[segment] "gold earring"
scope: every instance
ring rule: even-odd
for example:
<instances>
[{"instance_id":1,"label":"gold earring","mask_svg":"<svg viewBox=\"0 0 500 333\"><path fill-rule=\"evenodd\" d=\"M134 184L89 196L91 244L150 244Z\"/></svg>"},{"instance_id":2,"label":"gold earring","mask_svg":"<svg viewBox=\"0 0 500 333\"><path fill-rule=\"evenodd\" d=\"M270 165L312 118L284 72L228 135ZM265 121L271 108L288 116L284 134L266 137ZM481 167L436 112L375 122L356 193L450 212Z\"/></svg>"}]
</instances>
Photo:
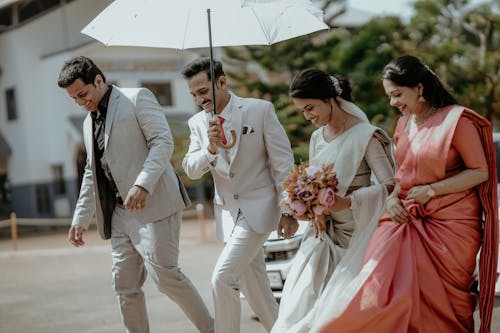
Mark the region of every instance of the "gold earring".
<instances>
[{"instance_id":1,"label":"gold earring","mask_svg":"<svg viewBox=\"0 0 500 333\"><path fill-rule=\"evenodd\" d=\"M425 102L426 102L425 98L420 94L418 98L418 102L424 103Z\"/></svg>"}]
</instances>

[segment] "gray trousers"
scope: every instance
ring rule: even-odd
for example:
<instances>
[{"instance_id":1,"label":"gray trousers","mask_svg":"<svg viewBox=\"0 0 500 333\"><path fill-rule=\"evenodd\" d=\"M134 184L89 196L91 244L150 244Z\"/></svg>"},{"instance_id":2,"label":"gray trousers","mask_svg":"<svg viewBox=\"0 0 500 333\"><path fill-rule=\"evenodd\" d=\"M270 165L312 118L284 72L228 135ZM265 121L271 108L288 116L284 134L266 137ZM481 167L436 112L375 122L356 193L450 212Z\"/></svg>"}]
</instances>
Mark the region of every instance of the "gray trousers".
<instances>
[{"instance_id":1,"label":"gray trousers","mask_svg":"<svg viewBox=\"0 0 500 333\"><path fill-rule=\"evenodd\" d=\"M139 223L134 216L122 208L116 206L112 220L112 235L111 239L113 263L112 267L113 285L117 295L124 325L127 333L149 333L149 326L144 295L142 287L148 273L152 278L161 292L165 294L175 302L193 323L201 333L214 333L214 322L207 309L201 297L189 279L183 274L178 266L179 238L182 210L160 221L146 224Z\"/></svg>"}]
</instances>

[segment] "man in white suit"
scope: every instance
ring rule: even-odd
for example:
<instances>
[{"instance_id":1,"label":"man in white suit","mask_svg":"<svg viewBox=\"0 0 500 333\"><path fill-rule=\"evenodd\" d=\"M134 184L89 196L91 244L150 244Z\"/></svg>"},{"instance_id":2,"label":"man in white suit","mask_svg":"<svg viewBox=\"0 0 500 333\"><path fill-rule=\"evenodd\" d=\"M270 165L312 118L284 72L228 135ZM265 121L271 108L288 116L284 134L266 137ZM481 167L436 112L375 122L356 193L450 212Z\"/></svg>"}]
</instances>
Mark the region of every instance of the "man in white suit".
<instances>
[{"instance_id":1,"label":"man in white suit","mask_svg":"<svg viewBox=\"0 0 500 333\"><path fill-rule=\"evenodd\" d=\"M229 92L221 62L215 61L215 95L218 120L212 121L213 98L210 77L210 58L200 58L184 67L183 74L187 81L190 92L198 105L204 109L189 119L190 134L190 144L189 149L183 161L183 168L190 178L197 179L207 172L211 171L215 185L214 205L218 236L226 242L224 248L217 261L212 277L212 287L215 310L215 327L217 333L236 333L240 331L241 308L239 296L240 289L266 330L270 331L277 317L278 305L272 294L266 272L264 259L263 244L271 231L276 229L280 218L284 220L288 218L281 215L279 207L279 195L282 191L281 186L288 176L294 162L289 140L275 113L273 105L269 102L257 99L241 98ZM221 141L230 146L231 130L236 132L234 146L227 150L220 148Z\"/></svg>"},{"instance_id":2,"label":"man in white suit","mask_svg":"<svg viewBox=\"0 0 500 333\"><path fill-rule=\"evenodd\" d=\"M151 275L159 290L176 302L201 333L214 332L214 323L202 299L189 279L181 273L178 263L179 234L183 208L190 203L185 190L170 162L173 146L172 136L165 115L153 94L147 89L123 89L106 84L104 73L87 57L75 57L65 63L60 73L58 85L66 90L76 103L90 111L84 122L84 141L87 153L87 162L78 200L69 234L69 241L76 246L84 245L83 235L95 213L99 233L103 239L111 239L113 284L117 295L125 328L127 333L148 333L149 327L144 296L142 289L147 273Z\"/></svg>"}]
</instances>

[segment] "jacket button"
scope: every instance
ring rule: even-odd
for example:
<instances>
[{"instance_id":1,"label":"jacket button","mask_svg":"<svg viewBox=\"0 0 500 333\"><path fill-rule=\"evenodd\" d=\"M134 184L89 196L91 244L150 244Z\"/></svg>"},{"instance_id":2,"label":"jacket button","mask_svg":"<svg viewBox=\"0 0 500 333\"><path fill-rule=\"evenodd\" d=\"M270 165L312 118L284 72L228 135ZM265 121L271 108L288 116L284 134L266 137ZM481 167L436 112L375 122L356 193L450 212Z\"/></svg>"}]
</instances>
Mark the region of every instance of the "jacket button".
<instances>
[{"instance_id":1,"label":"jacket button","mask_svg":"<svg viewBox=\"0 0 500 333\"><path fill-rule=\"evenodd\" d=\"M233 178L234 177L234 173L231 172L229 175L230 178Z\"/></svg>"},{"instance_id":2,"label":"jacket button","mask_svg":"<svg viewBox=\"0 0 500 333\"><path fill-rule=\"evenodd\" d=\"M235 195L232 197L236 200L240 199L239 198L239 195Z\"/></svg>"}]
</instances>

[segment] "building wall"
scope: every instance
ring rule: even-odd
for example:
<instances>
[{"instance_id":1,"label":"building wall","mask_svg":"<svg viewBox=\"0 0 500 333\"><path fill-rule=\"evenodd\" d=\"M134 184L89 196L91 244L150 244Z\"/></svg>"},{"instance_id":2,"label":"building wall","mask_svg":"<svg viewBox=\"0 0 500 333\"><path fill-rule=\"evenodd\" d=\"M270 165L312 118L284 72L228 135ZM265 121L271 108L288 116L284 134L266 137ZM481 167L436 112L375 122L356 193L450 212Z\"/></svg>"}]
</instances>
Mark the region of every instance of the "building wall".
<instances>
[{"instance_id":1,"label":"building wall","mask_svg":"<svg viewBox=\"0 0 500 333\"><path fill-rule=\"evenodd\" d=\"M124 87L139 87L142 81L157 82L171 81L174 106L164 108L167 115L189 115L197 111L180 72L185 63L196 57L196 53L162 49L113 47L107 48L78 32L112 1L92 0L77 0L50 12L24 25L0 34L0 67L2 71L0 78L0 130L13 150L8 162L8 172L13 210L21 217L70 216L76 200L77 186L77 174L76 157L78 145L82 142L81 129L75 127L69 117L85 117L86 111L79 108L57 84L58 73L64 61L75 55L85 55L91 57L104 71L108 80ZM5 90L15 86L18 120L7 121ZM54 191L54 178L52 168L55 164L63 166L66 195L56 195ZM40 213L37 193L45 186L49 190L50 212Z\"/></svg>"}]
</instances>

